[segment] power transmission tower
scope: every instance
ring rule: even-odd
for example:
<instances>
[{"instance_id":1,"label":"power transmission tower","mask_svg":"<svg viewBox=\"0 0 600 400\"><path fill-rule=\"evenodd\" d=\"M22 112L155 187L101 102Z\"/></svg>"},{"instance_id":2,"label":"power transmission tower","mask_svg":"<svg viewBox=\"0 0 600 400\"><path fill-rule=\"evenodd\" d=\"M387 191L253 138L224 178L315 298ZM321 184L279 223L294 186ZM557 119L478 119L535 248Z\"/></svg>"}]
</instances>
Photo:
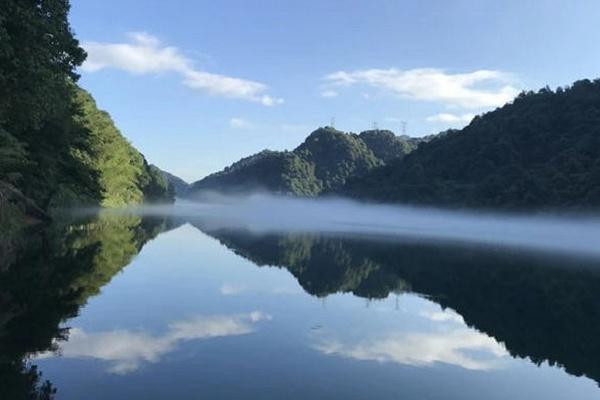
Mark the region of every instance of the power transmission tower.
<instances>
[{"instance_id":1,"label":"power transmission tower","mask_svg":"<svg viewBox=\"0 0 600 400\"><path fill-rule=\"evenodd\" d=\"M378 124L375 120L372 124L372 129L374 130L378 130Z\"/></svg>"},{"instance_id":2,"label":"power transmission tower","mask_svg":"<svg viewBox=\"0 0 600 400\"><path fill-rule=\"evenodd\" d=\"M331 117L330 122L330 127L335 128L335 117Z\"/></svg>"},{"instance_id":3,"label":"power transmission tower","mask_svg":"<svg viewBox=\"0 0 600 400\"><path fill-rule=\"evenodd\" d=\"M406 135L407 127L407 121L401 121L401 127L402 135Z\"/></svg>"}]
</instances>

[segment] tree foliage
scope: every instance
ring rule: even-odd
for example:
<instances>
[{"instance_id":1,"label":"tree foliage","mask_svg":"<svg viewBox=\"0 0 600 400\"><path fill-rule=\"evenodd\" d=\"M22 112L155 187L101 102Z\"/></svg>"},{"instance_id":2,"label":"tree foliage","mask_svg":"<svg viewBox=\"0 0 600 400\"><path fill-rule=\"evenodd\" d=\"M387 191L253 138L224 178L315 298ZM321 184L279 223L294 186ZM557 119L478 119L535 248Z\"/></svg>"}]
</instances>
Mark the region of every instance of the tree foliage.
<instances>
[{"instance_id":1,"label":"tree foliage","mask_svg":"<svg viewBox=\"0 0 600 400\"><path fill-rule=\"evenodd\" d=\"M1 176L8 181L13 183L19 180L23 170L29 165L28 153L24 144L20 142L12 135L0 127L0 176Z\"/></svg>"},{"instance_id":2,"label":"tree foliage","mask_svg":"<svg viewBox=\"0 0 600 400\"><path fill-rule=\"evenodd\" d=\"M213 190L221 192L263 190L279 193L303 196L313 196L338 190L350 176L360 176L394 158L403 156L414 147L406 138L397 137L388 131L368 131L360 134L344 133L329 127L315 129L302 144L292 151L279 152L267 150L242 159L221 171L211 175L191 185L190 192L192 193L204 190Z\"/></svg>"},{"instance_id":3,"label":"tree foliage","mask_svg":"<svg viewBox=\"0 0 600 400\"><path fill-rule=\"evenodd\" d=\"M184 180L179 177L172 174L157 167L158 166L151 165L151 167L159 171L167 181L168 189L170 196L172 197L176 196L183 197L186 195L190 185Z\"/></svg>"},{"instance_id":4,"label":"tree foliage","mask_svg":"<svg viewBox=\"0 0 600 400\"><path fill-rule=\"evenodd\" d=\"M473 120L470 125L459 131L451 131L419 146L417 150L406 157L374 171L363 178L351 180L341 192L349 195L380 200L439 205L521 209L534 208L599 207L600 202L600 81L581 80L564 89L560 88L555 91L545 88L535 92L522 93L513 102Z\"/></svg>"},{"instance_id":5,"label":"tree foliage","mask_svg":"<svg viewBox=\"0 0 600 400\"><path fill-rule=\"evenodd\" d=\"M161 175L151 171L144 157L126 141L114 125L108 114L97 109L90 95L76 86L77 75L76 69L85 59L85 53L74 36L68 23L69 2L65 0L3 0L0 11L0 181L7 181L46 210L76 204L98 204L114 206L153 200L168 199L167 184Z\"/></svg>"},{"instance_id":6,"label":"tree foliage","mask_svg":"<svg viewBox=\"0 0 600 400\"><path fill-rule=\"evenodd\" d=\"M70 7L68 0L3 0L0 9L0 124L5 125L17 135L26 129L32 134L36 131L28 129L39 127L62 108L68 107L68 79L76 81L78 77L74 69L85 60L85 53L72 33L67 17Z\"/></svg>"},{"instance_id":7,"label":"tree foliage","mask_svg":"<svg viewBox=\"0 0 600 400\"><path fill-rule=\"evenodd\" d=\"M168 183L159 170L148 165L143 155L132 146L122 135L107 112L98 109L95 102L89 93L78 88L76 92L75 100L80 112L75 117L76 122L89 133L86 138L89 153L79 153L79 157L91 169L97 173L102 196L101 205L106 206L119 206L140 203L144 201L158 201L168 196Z\"/></svg>"}]
</instances>

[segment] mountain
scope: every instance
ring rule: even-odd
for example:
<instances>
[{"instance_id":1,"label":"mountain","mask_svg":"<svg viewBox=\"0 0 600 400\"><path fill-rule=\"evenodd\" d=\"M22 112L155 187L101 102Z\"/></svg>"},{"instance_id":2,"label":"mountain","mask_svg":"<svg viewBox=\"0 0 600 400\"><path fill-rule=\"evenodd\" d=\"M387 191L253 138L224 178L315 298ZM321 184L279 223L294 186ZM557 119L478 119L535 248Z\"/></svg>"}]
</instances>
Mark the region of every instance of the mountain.
<instances>
[{"instance_id":1,"label":"mountain","mask_svg":"<svg viewBox=\"0 0 600 400\"><path fill-rule=\"evenodd\" d=\"M401 136L396 136L392 131L386 130L369 130L360 133L359 137L375 155L378 158L387 163L397 158L401 158L405 155L415 150L423 139L419 138L413 138L405 135Z\"/></svg>"},{"instance_id":2,"label":"mountain","mask_svg":"<svg viewBox=\"0 0 600 400\"><path fill-rule=\"evenodd\" d=\"M392 132L376 130L364 132L359 135L351 133L345 133L330 127L315 129L302 144L292 151L281 152L266 150L242 159L221 171L192 184L190 188L190 195L201 191L242 192L261 190L303 196L314 196L335 191L344 185L347 179L352 176L361 176L397 157L402 157L416 147L416 142L408 138L395 136Z\"/></svg>"},{"instance_id":3,"label":"mountain","mask_svg":"<svg viewBox=\"0 0 600 400\"><path fill-rule=\"evenodd\" d=\"M77 87L75 100L80 112L76 119L87 132L84 138L90 151L88 155L81 158L96 175L101 191L100 202L101 206L116 207L131 204L172 200L172 196L168 190L168 181L159 169L148 164L144 156L128 142L115 125L107 112L98 109L91 95Z\"/></svg>"},{"instance_id":4,"label":"mountain","mask_svg":"<svg viewBox=\"0 0 600 400\"><path fill-rule=\"evenodd\" d=\"M321 182L322 191L327 192L341 187L349 176L359 176L363 175L375 167L383 165L383 161L377 158L364 142L356 134L346 133L330 128L320 128L310 134L301 145L296 148L293 152L314 166L315 177Z\"/></svg>"},{"instance_id":5,"label":"mountain","mask_svg":"<svg viewBox=\"0 0 600 400\"><path fill-rule=\"evenodd\" d=\"M593 207L600 207L600 81L581 80L566 88L559 88L555 91L545 88L535 92L522 93L511 103L476 118L464 129L445 133L423 144L403 159L396 160L361 177L353 178L339 191L343 194L364 199L457 207L471 207L517 209L543 209Z\"/></svg>"},{"instance_id":6,"label":"mountain","mask_svg":"<svg viewBox=\"0 0 600 400\"><path fill-rule=\"evenodd\" d=\"M169 190L175 195L179 197L185 196L188 190L190 185L186 181L179 177L159 168L155 165L151 165L151 167L157 169L163 176L167 181L169 186Z\"/></svg>"},{"instance_id":7,"label":"mountain","mask_svg":"<svg viewBox=\"0 0 600 400\"><path fill-rule=\"evenodd\" d=\"M313 166L293 152L280 152L265 150L253 155L242 159L221 171L211 175L191 185L188 194L192 195L202 191L237 192L246 192L256 190L264 190L279 193L292 194L310 196L318 194L321 189L320 182L315 178Z\"/></svg>"},{"instance_id":8,"label":"mountain","mask_svg":"<svg viewBox=\"0 0 600 400\"><path fill-rule=\"evenodd\" d=\"M143 155L132 146L117 129L108 113L99 109L90 94L77 86L78 75L75 70L85 61L86 54L73 34L68 21L69 1L53 2L6 0L0 10L0 226L10 220L15 227L26 216L34 217L32 210L38 215L66 206L83 205L119 206L147 201L160 201L171 200L166 179L150 167Z\"/></svg>"}]
</instances>

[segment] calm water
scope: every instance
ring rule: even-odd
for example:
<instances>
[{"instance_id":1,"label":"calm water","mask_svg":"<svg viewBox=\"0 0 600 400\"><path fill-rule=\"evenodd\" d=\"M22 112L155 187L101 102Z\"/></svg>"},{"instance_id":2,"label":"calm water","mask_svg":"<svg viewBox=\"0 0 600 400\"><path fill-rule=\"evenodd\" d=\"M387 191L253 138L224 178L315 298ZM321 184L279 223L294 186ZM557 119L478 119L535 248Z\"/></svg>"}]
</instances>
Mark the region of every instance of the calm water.
<instances>
[{"instance_id":1,"label":"calm water","mask_svg":"<svg viewBox=\"0 0 600 400\"><path fill-rule=\"evenodd\" d=\"M310 233L258 234L243 229L217 228L201 220L105 216L57 224L41 232L30 232L27 241L13 243L4 250L0 270L0 399L38 398L39 393L56 391L56 399L242 399L596 399L600 397L600 267L591 261L487 247L451 246Z\"/></svg>"}]
</instances>

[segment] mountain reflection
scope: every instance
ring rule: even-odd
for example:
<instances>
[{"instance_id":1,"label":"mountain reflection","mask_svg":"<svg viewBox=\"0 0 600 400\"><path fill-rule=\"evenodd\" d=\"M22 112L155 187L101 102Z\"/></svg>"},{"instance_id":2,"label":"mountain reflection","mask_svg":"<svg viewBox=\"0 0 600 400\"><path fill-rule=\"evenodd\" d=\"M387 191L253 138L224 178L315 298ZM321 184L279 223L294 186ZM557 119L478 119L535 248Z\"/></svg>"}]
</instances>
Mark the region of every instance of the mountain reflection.
<instances>
[{"instance_id":1,"label":"mountain reflection","mask_svg":"<svg viewBox=\"0 0 600 400\"><path fill-rule=\"evenodd\" d=\"M600 383L600 269L585 260L549 258L512 251L473 247L448 247L417 243L405 244L356 238L303 234L258 234L237 230L216 229L200 221L153 217L102 215L85 219L54 224L46 229L27 233L27 237L0 244L3 258L0 262L0 386L10 399L51 399L54 392L52 384L45 381L34 364L38 357L53 357L57 350L67 357L100 359L107 363L111 372L124 373L137 369L142 363L155 362L183 341L244 334L254 331L254 324L270 317L261 313L199 316L169 323L162 335L126 330L92 332L66 328L61 324L78 314L80 308L132 260L149 240L186 222L216 239L232 251L261 267L274 266L287 269L308 294L319 297L337 293L348 293L367 299L384 299L391 295L424 297L438 305L436 309L423 310L419 317L446 324L441 332L390 332L384 335L357 339L324 332L315 333L312 347L321 353L360 360L391 362L420 366L441 362L476 370L493 369L507 355L561 366L572 375L585 375ZM220 287L221 294L231 296L246 290L243 285L230 284Z\"/></svg>"},{"instance_id":2,"label":"mountain reflection","mask_svg":"<svg viewBox=\"0 0 600 400\"><path fill-rule=\"evenodd\" d=\"M600 269L591 262L580 259L555 258L486 247L457 247L415 243L411 244L350 238L338 238L319 235L295 235L260 234L207 227L200 221L192 221L194 226L218 240L237 254L260 266L275 266L287 269L307 293L320 297L342 292L369 299L383 299L394 293L415 293L434 301L444 308L455 310L467 324L504 345L511 356L529 359L538 365L544 362L562 367L569 373L576 376L585 375L600 383L600 304L597 297L600 292ZM319 345L322 351L363 359L409 359L395 344L400 339L386 338L383 343L368 343L350 344L333 341ZM494 352L500 351L484 339L480 345ZM389 352L381 351L382 347L395 348ZM416 338L401 338L412 342ZM484 367L473 363L472 368ZM423 340L436 340L432 338L419 338ZM415 360L416 364L427 360Z\"/></svg>"},{"instance_id":3,"label":"mountain reflection","mask_svg":"<svg viewBox=\"0 0 600 400\"><path fill-rule=\"evenodd\" d=\"M11 238L3 244L3 259L0 268L0 386L8 399L51 399L55 391L50 382L43 382L41 374L29 359L36 353L55 350L58 342L66 340L70 330L61 326L61 322L76 316L81 306L85 304L89 297L94 295L137 255L145 243L163 231L176 226L174 222L159 218L143 218L136 216L111 217L107 216L98 216L85 219L54 224L46 229L27 232L20 238Z\"/></svg>"}]
</instances>

